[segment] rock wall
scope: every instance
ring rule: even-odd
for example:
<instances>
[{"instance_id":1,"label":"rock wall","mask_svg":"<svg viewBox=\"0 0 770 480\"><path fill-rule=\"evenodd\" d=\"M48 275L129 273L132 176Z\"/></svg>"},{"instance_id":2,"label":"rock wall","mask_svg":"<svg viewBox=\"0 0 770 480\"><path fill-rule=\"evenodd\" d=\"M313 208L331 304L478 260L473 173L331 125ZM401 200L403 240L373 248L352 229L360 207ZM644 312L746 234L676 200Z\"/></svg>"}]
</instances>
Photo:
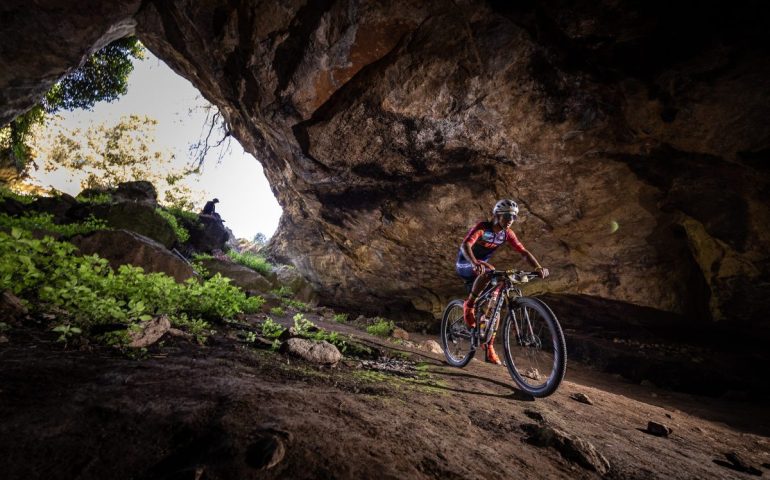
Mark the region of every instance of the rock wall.
<instances>
[{"instance_id":1,"label":"rock wall","mask_svg":"<svg viewBox=\"0 0 770 480\"><path fill-rule=\"evenodd\" d=\"M522 207L522 219L514 227L521 239L553 273L553 280L539 284L539 289L595 295L704 318L729 318L766 326L770 288L769 176L767 166L770 104L767 19L757 2L578 2L356 1L147 1L132 19L116 14L96 22L104 33L135 20L137 34L148 47L222 109L239 141L260 160L285 213L270 246L272 254L293 264L314 283L329 303L438 313L447 298L463 291L452 269L459 242L470 225L488 216L495 199L512 196ZM0 76L0 112L18 111L19 95L7 93ZM85 50L94 48L64 25L58 35ZM509 253L501 253L494 262L501 267L525 265ZM45 68L22 74L26 82L41 81ZM26 62L2 51L0 66Z\"/></svg>"}]
</instances>

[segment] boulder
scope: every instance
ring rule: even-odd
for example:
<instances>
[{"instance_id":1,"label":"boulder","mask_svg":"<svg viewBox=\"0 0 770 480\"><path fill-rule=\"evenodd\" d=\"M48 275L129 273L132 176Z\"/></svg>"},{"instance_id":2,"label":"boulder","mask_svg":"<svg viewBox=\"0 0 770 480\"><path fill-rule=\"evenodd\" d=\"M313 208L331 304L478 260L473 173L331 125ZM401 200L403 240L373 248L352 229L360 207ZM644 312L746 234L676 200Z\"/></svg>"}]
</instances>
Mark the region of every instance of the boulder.
<instances>
[{"instance_id":1,"label":"boulder","mask_svg":"<svg viewBox=\"0 0 770 480\"><path fill-rule=\"evenodd\" d=\"M646 432L653 435L661 437L666 437L672 433L672 429L666 425L653 421L649 421L647 427Z\"/></svg>"},{"instance_id":2,"label":"boulder","mask_svg":"<svg viewBox=\"0 0 770 480\"><path fill-rule=\"evenodd\" d=\"M4 291L0 296L0 318L6 321L11 320L18 320L24 317L28 313L28 309L24 305L20 299L10 291Z\"/></svg>"},{"instance_id":3,"label":"boulder","mask_svg":"<svg viewBox=\"0 0 770 480\"><path fill-rule=\"evenodd\" d=\"M281 265L276 267L272 270L274 284L278 287L283 286L289 287L293 293L293 298L306 303L317 302L318 295L308 280L295 268L289 265Z\"/></svg>"},{"instance_id":4,"label":"boulder","mask_svg":"<svg viewBox=\"0 0 770 480\"><path fill-rule=\"evenodd\" d=\"M391 333L391 337L398 339L405 340L409 340L409 333L405 330L401 328L397 327L396 326Z\"/></svg>"},{"instance_id":5,"label":"boulder","mask_svg":"<svg viewBox=\"0 0 770 480\"><path fill-rule=\"evenodd\" d=\"M112 267L116 269L121 265L128 264L141 267L147 272L154 272L165 273L173 277L176 281L182 282L195 276L192 268L188 263L172 253L158 242L134 232L126 230L104 230L85 235L74 236L70 241L77 246L83 254L97 254L101 257L107 259Z\"/></svg>"},{"instance_id":6,"label":"boulder","mask_svg":"<svg viewBox=\"0 0 770 480\"><path fill-rule=\"evenodd\" d=\"M166 219L157 213L154 207L141 203L124 202L115 204L99 205L78 205L78 217L85 217L91 214L95 217L104 220L110 228L129 230L152 239L161 244L166 248L170 248L177 243L176 234Z\"/></svg>"},{"instance_id":7,"label":"boulder","mask_svg":"<svg viewBox=\"0 0 770 480\"><path fill-rule=\"evenodd\" d=\"M111 192L113 199L116 203L123 202L129 202L140 203L154 208L158 205L157 200L157 192L152 183L145 181L134 181L132 182L125 182L120 184Z\"/></svg>"},{"instance_id":8,"label":"boulder","mask_svg":"<svg viewBox=\"0 0 770 480\"><path fill-rule=\"evenodd\" d=\"M52 215L56 223L67 223L71 209L78 204L77 200L70 195L63 193L55 196L45 197L40 197L29 205L30 210L42 213L47 213Z\"/></svg>"},{"instance_id":9,"label":"boulder","mask_svg":"<svg viewBox=\"0 0 770 480\"><path fill-rule=\"evenodd\" d=\"M220 217L209 215L199 215L198 222L194 224L184 223L190 232L190 237L186 244L193 250L199 252L210 253L216 250L224 250L229 238L229 233Z\"/></svg>"},{"instance_id":10,"label":"boulder","mask_svg":"<svg viewBox=\"0 0 770 480\"><path fill-rule=\"evenodd\" d=\"M297 357L312 363L327 365L333 365L340 361L342 356L337 347L325 341L319 341L321 342L295 337L289 339L282 343L279 350L281 353Z\"/></svg>"},{"instance_id":11,"label":"boulder","mask_svg":"<svg viewBox=\"0 0 770 480\"><path fill-rule=\"evenodd\" d=\"M252 269L242 265L233 262L228 259L214 258L201 260L201 263L212 275L218 273L227 278L231 279L233 285L240 287L243 291L251 291L261 293L267 293L273 288L272 284L259 273Z\"/></svg>"},{"instance_id":12,"label":"boulder","mask_svg":"<svg viewBox=\"0 0 770 480\"><path fill-rule=\"evenodd\" d=\"M444 353L442 348L439 343L434 340L426 340L418 344L418 348L431 352L431 353L442 354Z\"/></svg>"},{"instance_id":13,"label":"boulder","mask_svg":"<svg viewBox=\"0 0 770 480\"><path fill-rule=\"evenodd\" d=\"M130 332L131 341L128 346L134 348L143 348L153 344L158 341L161 337L171 329L171 325L170 321L166 315L164 315L140 324L140 330L134 332Z\"/></svg>"},{"instance_id":14,"label":"boulder","mask_svg":"<svg viewBox=\"0 0 770 480\"><path fill-rule=\"evenodd\" d=\"M601 454L596 449L591 443L578 437L568 434L563 431L548 425L541 425L529 424L522 427L530 435L527 439L528 442L537 446L555 448L566 459L572 461L589 470L595 471L601 475L604 475L609 472L610 465L607 459Z\"/></svg>"}]
</instances>

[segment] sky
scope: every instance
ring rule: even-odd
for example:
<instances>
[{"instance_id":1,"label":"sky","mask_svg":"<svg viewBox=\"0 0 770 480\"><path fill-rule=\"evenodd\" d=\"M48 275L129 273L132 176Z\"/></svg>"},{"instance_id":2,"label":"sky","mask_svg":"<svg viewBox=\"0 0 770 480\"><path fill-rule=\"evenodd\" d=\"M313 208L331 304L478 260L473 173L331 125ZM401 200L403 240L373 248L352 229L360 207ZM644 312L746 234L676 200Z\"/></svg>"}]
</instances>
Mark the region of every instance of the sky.
<instances>
[{"instance_id":1,"label":"sky","mask_svg":"<svg viewBox=\"0 0 770 480\"><path fill-rule=\"evenodd\" d=\"M102 102L95 105L92 111L82 110L60 112L62 120L48 123L53 128L86 130L91 125L104 123L114 124L123 116L134 114L147 116L159 121L155 131L156 146L176 155L175 165L182 167L189 162L188 145L198 142L205 122L205 113L197 107L208 103L190 82L179 76L149 51L145 51L145 60L134 60L134 69L128 78L128 93L112 103ZM218 162L216 152L212 153L204 165L199 181L189 183L192 188L204 192L203 201L213 198L219 199L216 209L236 237L251 239L259 232L270 238L277 227L281 213L281 209L271 191L260 164L253 156L245 152L234 138L230 143L230 151ZM70 172L62 171L47 173L41 168L31 174L36 183L75 195L81 190L78 180L72 180ZM42 165L42 159L38 159L38 164ZM45 134L55 133L54 129Z\"/></svg>"}]
</instances>

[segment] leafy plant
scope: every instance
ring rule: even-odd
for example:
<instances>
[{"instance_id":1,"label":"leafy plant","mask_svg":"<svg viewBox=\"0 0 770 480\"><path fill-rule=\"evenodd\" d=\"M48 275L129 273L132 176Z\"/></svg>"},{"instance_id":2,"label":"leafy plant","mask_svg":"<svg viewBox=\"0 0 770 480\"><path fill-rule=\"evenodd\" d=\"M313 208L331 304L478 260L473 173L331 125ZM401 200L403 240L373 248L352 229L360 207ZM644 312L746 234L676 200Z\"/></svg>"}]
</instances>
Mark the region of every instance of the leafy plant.
<instances>
[{"instance_id":1,"label":"leafy plant","mask_svg":"<svg viewBox=\"0 0 770 480\"><path fill-rule=\"evenodd\" d=\"M190 237L189 231L178 223L176 216L162 208L156 208L155 210L157 214L158 214L166 220L172 228L179 243L184 243L188 241Z\"/></svg>"},{"instance_id":2,"label":"leafy plant","mask_svg":"<svg viewBox=\"0 0 770 480\"><path fill-rule=\"evenodd\" d=\"M57 338L57 342L61 342L67 344L71 337L75 335L79 335L83 332L80 328L73 326L64 324L56 326L51 330L61 335Z\"/></svg>"},{"instance_id":3,"label":"leafy plant","mask_svg":"<svg viewBox=\"0 0 770 480\"><path fill-rule=\"evenodd\" d=\"M13 226L10 233L0 231L0 291L9 290L41 311L54 311L70 325L85 331L95 325L111 323L124 324L128 328L143 320L167 314L172 324L193 334L201 342L211 333L209 321L230 318L239 313L257 311L265 301L260 296L249 297L218 274L203 283L192 279L180 285L170 276L160 273L146 273L139 267L123 265L116 271L109 266L107 261L96 256L79 256L76 248L70 243L57 241L50 237L36 239L23 229ZM126 343L126 335L112 332L102 338L107 343L121 345Z\"/></svg>"},{"instance_id":4,"label":"leafy plant","mask_svg":"<svg viewBox=\"0 0 770 480\"><path fill-rule=\"evenodd\" d=\"M310 307L305 303L297 300L282 298L281 301L284 306L301 312L305 312L309 311Z\"/></svg>"},{"instance_id":5,"label":"leafy plant","mask_svg":"<svg viewBox=\"0 0 770 480\"><path fill-rule=\"evenodd\" d=\"M234 262L245 266L263 274L269 274L273 266L263 257L249 252L240 253L234 250L231 250L226 253Z\"/></svg>"},{"instance_id":6,"label":"leafy plant","mask_svg":"<svg viewBox=\"0 0 770 480\"><path fill-rule=\"evenodd\" d=\"M4 322L0 322L0 333L6 332L6 331L10 330L10 326L6 323Z\"/></svg>"},{"instance_id":7,"label":"leafy plant","mask_svg":"<svg viewBox=\"0 0 770 480\"><path fill-rule=\"evenodd\" d=\"M273 315L279 316L283 316L285 313L284 309L280 307L274 307L270 309L270 313Z\"/></svg>"},{"instance_id":8,"label":"leafy plant","mask_svg":"<svg viewBox=\"0 0 770 480\"><path fill-rule=\"evenodd\" d=\"M10 198L19 202L23 204L30 204L35 201L37 197L32 195L26 195L17 193L12 190L4 185L0 185L0 198Z\"/></svg>"},{"instance_id":9,"label":"leafy plant","mask_svg":"<svg viewBox=\"0 0 770 480\"><path fill-rule=\"evenodd\" d=\"M170 206L165 209L174 216L181 223L188 223L199 224L199 219L198 214L194 212L186 210L182 208L174 206Z\"/></svg>"},{"instance_id":10,"label":"leafy plant","mask_svg":"<svg viewBox=\"0 0 770 480\"><path fill-rule=\"evenodd\" d=\"M333 315L333 320L338 323L342 323L346 322L348 318L348 314L344 313L338 313Z\"/></svg>"},{"instance_id":11,"label":"leafy plant","mask_svg":"<svg viewBox=\"0 0 770 480\"><path fill-rule=\"evenodd\" d=\"M291 288L286 286L281 286L280 288L276 289L270 291L270 293L278 297L282 297L287 298L292 296L293 292Z\"/></svg>"},{"instance_id":12,"label":"leafy plant","mask_svg":"<svg viewBox=\"0 0 770 480\"><path fill-rule=\"evenodd\" d=\"M314 323L304 317L304 315L300 313L296 313L293 318L294 324L295 329L299 335L305 335L313 331L317 331L318 329Z\"/></svg>"},{"instance_id":13,"label":"leafy plant","mask_svg":"<svg viewBox=\"0 0 770 480\"><path fill-rule=\"evenodd\" d=\"M66 224L55 224L53 215L46 213L28 212L23 215L18 217L14 217L0 212L0 227L11 228L15 227L25 230L41 230L69 237L75 235L89 233L93 231L108 229L107 224L102 220L89 216L85 221L81 222Z\"/></svg>"},{"instance_id":14,"label":"leafy plant","mask_svg":"<svg viewBox=\"0 0 770 480\"><path fill-rule=\"evenodd\" d=\"M272 338L277 339L285 329L283 326L274 321L270 317L266 318L261 327L262 335L266 338Z\"/></svg>"},{"instance_id":15,"label":"leafy plant","mask_svg":"<svg viewBox=\"0 0 770 480\"><path fill-rule=\"evenodd\" d=\"M395 328L394 322L378 317L374 323L366 328L367 333L377 336L386 337L392 333Z\"/></svg>"},{"instance_id":16,"label":"leafy plant","mask_svg":"<svg viewBox=\"0 0 770 480\"><path fill-rule=\"evenodd\" d=\"M106 192L87 195L79 195L75 198L79 201L78 202L87 204L98 205L110 204L112 201L112 195Z\"/></svg>"}]
</instances>

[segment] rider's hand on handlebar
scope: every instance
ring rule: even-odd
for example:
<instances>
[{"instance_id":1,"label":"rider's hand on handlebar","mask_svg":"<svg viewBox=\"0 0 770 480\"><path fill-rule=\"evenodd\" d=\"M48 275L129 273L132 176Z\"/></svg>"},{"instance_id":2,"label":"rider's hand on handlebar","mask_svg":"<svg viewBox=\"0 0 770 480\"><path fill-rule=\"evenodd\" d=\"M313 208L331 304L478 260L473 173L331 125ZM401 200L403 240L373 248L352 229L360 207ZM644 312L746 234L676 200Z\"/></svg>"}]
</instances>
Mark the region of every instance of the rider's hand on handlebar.
<instances>
[{"instance_id":1,"label":"rider's hand on handlebar","mask_svg":"<svg viewBox=\"0 0 770 480\"><path fill-rule=\"evenodd\" d=\"M488 270L494 270L494 266L484 261L477 261L474 265L474 272L478 275L482 274L483 273Z\"/></svg>"},{"instance_id":2,"label":"rider's hand on handlebar","mask_svg":"<svg viewBox=\"0 0 770 480\"><path fill-rule=\"evenodd\" d=\"M539 275L541 278L545 278L549 276L549 271L548 269L543 267L539 267L536 271Z\"/></svg>"}]
</instances>

